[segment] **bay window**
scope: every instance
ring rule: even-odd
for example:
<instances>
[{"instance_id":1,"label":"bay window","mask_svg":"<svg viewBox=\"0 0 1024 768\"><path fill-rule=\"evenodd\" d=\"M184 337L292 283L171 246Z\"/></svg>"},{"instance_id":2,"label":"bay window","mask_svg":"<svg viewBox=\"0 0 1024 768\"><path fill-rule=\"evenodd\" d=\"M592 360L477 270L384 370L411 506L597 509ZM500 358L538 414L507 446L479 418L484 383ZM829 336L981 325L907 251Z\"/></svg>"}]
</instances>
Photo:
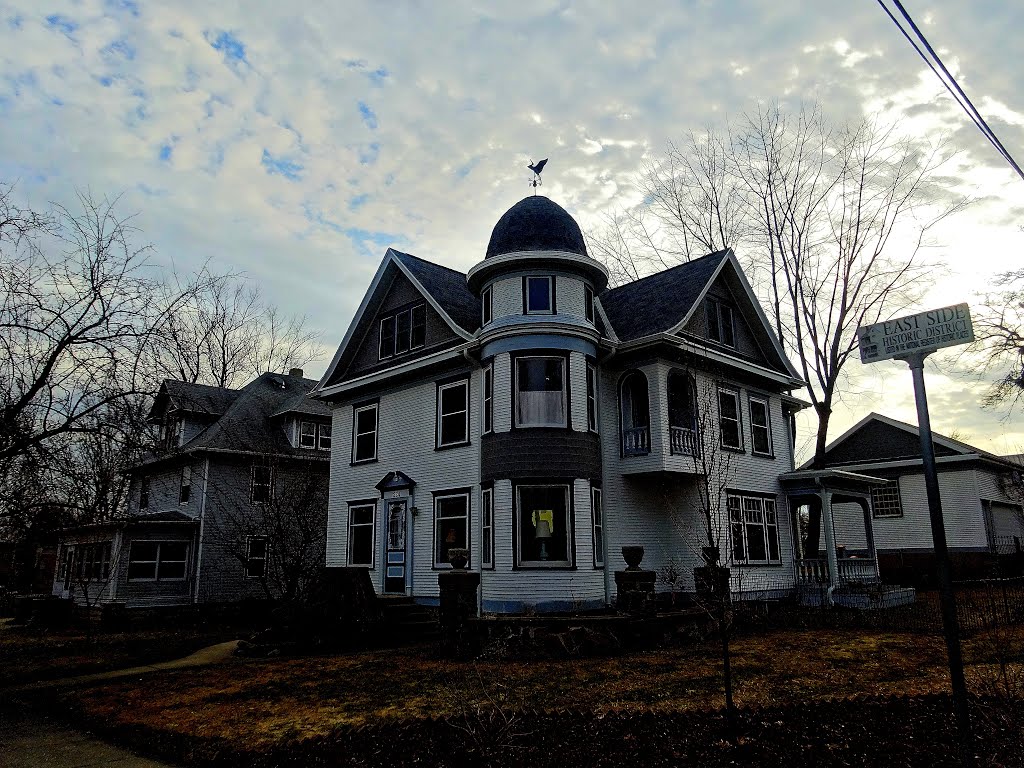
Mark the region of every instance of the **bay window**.
<instances>
[{"instance_id":1,"label":"bay window","mask_svg":"<svg viewBox=\"0 0 1024 768\"><path fill-rule=\"evenodd\" d=\"M516 427L566 427L566 415L565 359L556 357L525 357L516 359Z\"/></svg>"},{"instance_id":2,"label":"bay window","mask_svg":"<svg viewBox=\"0 0 1024 768\"><path fill-rule=\"evenodd\" d=\"M524 567L567 567L572 565L572 540L569 485L560 484L544 485L520 485L516 487L517 520L518 524L517 564Z\"/></svg>"}]
</instances>

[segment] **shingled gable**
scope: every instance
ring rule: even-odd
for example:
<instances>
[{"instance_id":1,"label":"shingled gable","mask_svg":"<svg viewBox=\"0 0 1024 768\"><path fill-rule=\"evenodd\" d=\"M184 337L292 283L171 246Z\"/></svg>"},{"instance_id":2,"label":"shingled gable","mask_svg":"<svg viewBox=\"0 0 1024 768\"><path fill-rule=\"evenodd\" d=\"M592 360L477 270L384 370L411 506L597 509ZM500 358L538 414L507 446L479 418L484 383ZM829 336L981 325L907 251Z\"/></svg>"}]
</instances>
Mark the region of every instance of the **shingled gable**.
<instances>
[{"instance_id":1,"label":"shingled gable","mask_svg":"<svg viewBox=\"0 0 1024 768\"><path fill-rule=\"evenodd\" d=\"M344 337L323 378L317 387L317 392L338 382L343 378L347 365L370 330L369 325L397 272L412 285L432 309L451 330L455 338L470 341L479 326L480 312L479 300L468 290L465 274L441 265L389 248L354 315Z\"/></svg>"},{"instance_id":2,"label":"shingled gable","mask_svg":"<svg viewBox=\"0 0 1024 768\"><path fill-rule=\"evenodd\" d=\"M732 250L727 249L712 253L636 281L603 292L599 298L600 308L613 329L617 341L628 343L663 334L679 334L691 323L712 286L719 280L727 280L732 295L737 299L738 309L771 365L776 369L795 379L801 378L786 356Z\"/></svg>"},{"instance_id":3,"label":"shingled gable","mask_svg":"<svg viewBox=\"0 0 1024 768\"><path fill-rule=\"evenodd\" d=\"M893 461L920 461L921 454L919 432L916 426L873 412L859 421L825 448L825 466L847 466L859 464L872 464ZM981 458L1003 464L1009 464L1005 459L970 445L933 432L933 442L937 458L950 457ZM810 468L813 462L809 460L800 469Z\"/></svg>"}]
</instances>

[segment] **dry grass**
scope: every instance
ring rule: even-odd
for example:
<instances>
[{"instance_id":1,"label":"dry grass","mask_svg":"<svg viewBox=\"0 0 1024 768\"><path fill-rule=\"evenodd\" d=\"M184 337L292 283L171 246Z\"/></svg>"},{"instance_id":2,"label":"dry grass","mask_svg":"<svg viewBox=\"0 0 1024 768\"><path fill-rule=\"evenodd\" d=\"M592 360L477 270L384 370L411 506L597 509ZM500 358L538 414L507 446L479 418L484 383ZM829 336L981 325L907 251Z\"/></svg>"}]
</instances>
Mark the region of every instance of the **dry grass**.
<instances>
[{"instance_id":1,"label":"dry grass","mask_svg":"<svg viewBox=\"0 0 1024 768\"><path fill-rule=\"evenodd\" d=\"M366 652L343 656L279 660L234 660L218 667L147 676L138 680L118 681L68 694L89 716L125 725L136 724L206 737L243 740L245 748L256 749L288 739L314 737L337 727L394 719L460 714L477 706L509 709L581 708L600 712L615 709L666 711L715 709L721 706L721 666L715 642L700 646L669 649L612 658L569 661L458 663L438 660L414 649ZM830 631L779 631L737 638L734 643L735 695L740 706L767 705L863 694L917 694L948 690L945 649L941 638L916 634L834 630ZM1024 628L1016 628L994 645L989 638L973 638L965 643L965 658L976 664L968 670L973 686L983 686L1007 648L1024 648ZM1018 669L1024 658L1018 653L1012 664Z\"/></svg>"}]
</instances>

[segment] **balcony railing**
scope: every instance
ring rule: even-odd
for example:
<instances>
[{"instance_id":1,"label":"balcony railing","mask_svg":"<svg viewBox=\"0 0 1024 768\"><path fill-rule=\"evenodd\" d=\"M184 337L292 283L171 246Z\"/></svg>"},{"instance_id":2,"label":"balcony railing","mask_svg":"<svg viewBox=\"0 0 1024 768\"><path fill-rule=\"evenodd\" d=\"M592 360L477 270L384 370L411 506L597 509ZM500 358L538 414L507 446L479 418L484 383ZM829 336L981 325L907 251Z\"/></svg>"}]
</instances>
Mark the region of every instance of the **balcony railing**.
<instances>
[{"instance_id":1,"label":"balcony railing","mask_svg":"<svg viewBox=\"0 0 1024 768\"><path fill-rule=\"evenodd\" d=\"M838 558L839 584L857 582L873 582L878 580L875 560L871 558ZM799 584L808 585L829 583L828 564L826 559L807 558L796 560L797 579Z\"/></svg>"},{"instance_id":2,"label":"balcony railing","mask_svg":"<svg viewBox=\"0 0 1024 768\"><path fill-rule=\"evenodd\" d=\"M698 455L696 434L693 429L682 427L670 426L670 451L672 455L685 455L694 456Z\"/></svg>"},{"instance_id":3,"label":"balcony railing","mask_svg":"<svg viewBox=\"0 0 1024 768\"><path fill-rule=\"evenodd\" d=\"M650 451L649 427L645 426L623 430L622 434L624 455L629 456L647 455Z\"/></svg>"}]
</instances>

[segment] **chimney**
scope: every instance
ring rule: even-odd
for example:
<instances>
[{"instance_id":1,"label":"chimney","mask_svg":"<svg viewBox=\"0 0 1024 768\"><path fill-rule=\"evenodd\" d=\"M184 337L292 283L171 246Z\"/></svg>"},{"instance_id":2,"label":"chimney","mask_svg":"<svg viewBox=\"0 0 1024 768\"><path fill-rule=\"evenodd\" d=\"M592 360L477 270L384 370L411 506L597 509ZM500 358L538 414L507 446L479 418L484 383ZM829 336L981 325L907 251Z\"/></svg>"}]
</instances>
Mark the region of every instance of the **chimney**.
<instances>
[{"instance_id":1,"label":"chimney","mask_svg":"<svg viewBox=\"0 0 1024 768\"><path fill-rule=\"evenodd\" d=\"M291 368L289 371L289 376L299 377L299 378L303 377L303 368Z\"/></svg>"}]
</instances>

